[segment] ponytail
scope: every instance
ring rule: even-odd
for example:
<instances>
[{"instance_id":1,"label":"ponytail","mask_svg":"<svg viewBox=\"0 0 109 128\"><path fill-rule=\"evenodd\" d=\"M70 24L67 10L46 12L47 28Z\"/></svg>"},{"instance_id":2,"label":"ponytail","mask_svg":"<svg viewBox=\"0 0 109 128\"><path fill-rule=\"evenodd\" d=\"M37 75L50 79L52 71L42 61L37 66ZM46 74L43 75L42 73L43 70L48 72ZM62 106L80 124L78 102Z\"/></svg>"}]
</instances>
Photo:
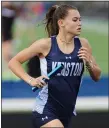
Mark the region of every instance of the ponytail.
<instances>
[{"instance_id":1,"label":"ponytail","mask_svg":"<svg viewBox=\"0 0 109 128\"><path fill-rule=\"evenodd\" d=\"M56 9L60 6L56 5L51 7L46 15L46 25L45 29L47 30L48 36L49 37L55 35L57 35L59 31L59 28L57 23L56 14L55 16Z\"/></svg>"}]
</instances>

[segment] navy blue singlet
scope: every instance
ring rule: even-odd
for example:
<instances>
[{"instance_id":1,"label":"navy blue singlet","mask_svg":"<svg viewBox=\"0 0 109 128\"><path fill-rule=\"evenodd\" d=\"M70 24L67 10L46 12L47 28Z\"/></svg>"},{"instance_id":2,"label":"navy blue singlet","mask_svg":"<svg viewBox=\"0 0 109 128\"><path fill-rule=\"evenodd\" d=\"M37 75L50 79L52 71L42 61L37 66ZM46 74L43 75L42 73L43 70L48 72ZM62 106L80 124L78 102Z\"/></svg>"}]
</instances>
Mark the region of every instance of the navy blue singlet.
<instances>
[{"instance_id":1,"label":"navy blue singlet","mask_svg":"<svg viewBox=\"0 0 109 128\"><path fill-rule=\"evenodd\" d=\"M84 69L84 65L83 60L79 59L78 54L79 48L80 50L81 44L79 38L77 37L74 38L74 49L70 54L66 54L61 51L58 46L56 36L52 36L51 39L51 48L48 54L45 58L41 58L40 60L41 70L42 75L47 75L47 73L48 73L58 65L63 64L64 68L60 71L55 74L55 76L50 79L47 85L43 87L39 93L36 98L36 102L34 106L33 111L37 111L40 114L47 113L48 111L53 113L59 117L65 117L73 115L75 115L75 108L76 100L79 89L81 83L81 79L83 74Z\"/></svg>"}]
</instances>

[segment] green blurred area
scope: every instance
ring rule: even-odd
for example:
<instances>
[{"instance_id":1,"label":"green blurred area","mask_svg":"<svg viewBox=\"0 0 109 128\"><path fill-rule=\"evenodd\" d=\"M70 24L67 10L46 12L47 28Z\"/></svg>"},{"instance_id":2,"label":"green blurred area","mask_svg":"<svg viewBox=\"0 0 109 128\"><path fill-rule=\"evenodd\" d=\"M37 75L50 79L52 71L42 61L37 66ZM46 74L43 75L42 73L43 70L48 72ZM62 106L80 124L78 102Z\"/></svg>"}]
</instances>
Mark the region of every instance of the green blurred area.
<instances>
[{"instance_id":1,"label":"green blurred area","mask_svg":"<svg viewBox=\"0 0 109 128\"><path fill-rule=\"evenodd\" d=\"M93 56L94 56L102 71L102 75L107 75L108 73L108 22L97 22L97 20L92 22L86 22L84 23L81 35L81 37L87 38L92 48ZM18 29L18 27L15 23L14 27L14 31L16 34L14 39L19 38L18 42L15 45L14 43L15 47L14 50L16 55L19 51L20 51L32 44L35 40L37 40L41 38L47 37L44 26L42 25L38 27L35 25L31 25L29 28L29 25L23 29L23 25L22 23ZM26 70L26 63L23 64L23 65ZM87 73L84 74L87 75Z\"/></svg>"}]
</instances>

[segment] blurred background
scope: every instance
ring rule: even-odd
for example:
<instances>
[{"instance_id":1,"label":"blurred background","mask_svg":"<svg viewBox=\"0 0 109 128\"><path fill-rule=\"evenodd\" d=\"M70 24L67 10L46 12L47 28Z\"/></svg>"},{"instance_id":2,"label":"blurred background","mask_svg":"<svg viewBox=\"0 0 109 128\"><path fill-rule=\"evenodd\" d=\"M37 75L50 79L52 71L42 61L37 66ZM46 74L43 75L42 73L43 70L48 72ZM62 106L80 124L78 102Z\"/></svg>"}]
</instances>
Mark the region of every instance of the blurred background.
<instances>
[{"instance_id":1,"label":"blurred background","mask_svg":"<svg viewBox=\"0 0 109 128\"><path fill-rule=\"evenodd\" d=\"M80 128L78 127L85 128L95 128L100 127L98 128L108 127L108 123L107 119L108 115L108 78L109 80L108 73L108 17L108 2L78 2L73 2L2 2L1 20L2 20L1 24L2 32L1 34L2 38L2 84L1 88L2 90L2 122L1 124L2 128L21 128L25 127L28 128L32 128L31 113L35 98L36 93L33 93L30 86L29 86L23 81L18 78L8 69L7 64L11 58L15 55L20 51L27 47L34 42L34 41L47 36L46 32L45 32L43 20L47 11L52 5L57 4L61 5L62 4L69 4L77 7L82 17L82 30L81 37L87 38L91 45L93 50L93 54L102 71L101 79L97 83L92 81L87 72L85 72L77 101L76 107L78 116L73 119L69 127L72 128ZM38 57L34 57L27 62L22 65L28 73L32 76L36 77L40 75L40 65Z\"/></svg>"}]
</instances>

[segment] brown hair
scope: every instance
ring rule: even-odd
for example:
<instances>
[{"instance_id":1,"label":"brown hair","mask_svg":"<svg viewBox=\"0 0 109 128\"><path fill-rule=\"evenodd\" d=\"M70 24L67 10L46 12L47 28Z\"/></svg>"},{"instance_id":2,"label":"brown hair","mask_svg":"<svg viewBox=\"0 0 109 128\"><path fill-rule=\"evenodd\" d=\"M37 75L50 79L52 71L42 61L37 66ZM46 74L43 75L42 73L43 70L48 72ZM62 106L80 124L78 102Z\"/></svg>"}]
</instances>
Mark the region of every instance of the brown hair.
<instances>
[{"instance_id":1,"label":"brown hair","mask_svg":"<svg viewBox=\"0 0 109 128\"><path fill-rule=\"evenodd\" d=\"M57 21L60 19L64 19L67 15L69 10L72 9L77 10L77 8L73 6L69 5L65 5L57 6L59 5L55 5L51 7L48 11L46 15L46 25L45 30L46 28L49 37L55 35L57 35L59 31L59 27Z\"/></svg>"}]
</instances>

